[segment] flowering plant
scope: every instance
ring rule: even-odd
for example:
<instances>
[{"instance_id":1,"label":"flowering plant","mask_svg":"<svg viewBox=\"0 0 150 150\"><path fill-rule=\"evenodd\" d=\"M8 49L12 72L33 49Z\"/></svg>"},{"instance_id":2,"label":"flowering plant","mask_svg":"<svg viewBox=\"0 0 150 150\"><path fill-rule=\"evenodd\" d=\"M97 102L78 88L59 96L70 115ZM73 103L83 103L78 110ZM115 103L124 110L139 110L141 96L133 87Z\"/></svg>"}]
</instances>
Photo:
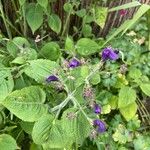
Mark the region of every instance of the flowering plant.
<instances>
[{"instance_id":1,"label":"flowering plant","mask_svg":"<svg viewBox=\"0 0 150 150\"><path fill-rule=\"evenodd\" d=\"M140 17L150 10L150 6L136 1L113 8L100 7L98 2L92 3L88 9L79 8L85 4L77 0L66 1L61 1L59 6L55 1L41 0L33 1L33 3L23 0L13 1L13 5L15 9L19 8L19 18L15 20L17 24L18 19L23 26L15 27L4 14L3 2L0 0L0 8L2 17L6 30L0 38L1 45L0 54L0 133L0 146L5 150L26 149L35 150L39 149L43 150L58 149L70 150L79 149L99 150L110 149L132 149L141 150L150 148L149 139L149 129L150 123L149 104L148 102L150 94L150 52L145 49L150 46L149 41L147 16ZM113 30L104 38L98 38L98 35L94 34L94 25L105 30L105 26L109 12L116 11L121 18L127 16L131 7L140 7L132 19L126 21L119 27ZM71 27L71 17L76 17L82 20L82 28ZM66 13L66 21L64 16L55 13L62 3L63 8ZM133 28L130 27L139 19L139 25L135 24ZM8 27L11 26L12 30Z\"/></svg>"}]
</instances>

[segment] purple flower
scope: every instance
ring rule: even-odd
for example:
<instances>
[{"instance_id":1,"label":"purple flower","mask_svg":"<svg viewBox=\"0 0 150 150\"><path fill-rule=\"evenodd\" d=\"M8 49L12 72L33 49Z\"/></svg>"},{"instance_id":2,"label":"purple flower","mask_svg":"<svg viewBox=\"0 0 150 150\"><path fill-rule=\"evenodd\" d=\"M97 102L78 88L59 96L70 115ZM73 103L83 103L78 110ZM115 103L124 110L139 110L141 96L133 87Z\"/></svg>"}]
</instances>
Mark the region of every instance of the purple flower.
<instances>
[{"instance_id":1,"label":"purple flower","mask_svg":"<svg viewBox=\"0 0 150 150\"><path fill-rule=\"evenodd\" d=\"M94 111L96 114L100 114L101 112L101 107L97 104L95 104L94 107Z\"/></svg>"},{"instance_id":2,"label":"purple flower","mask_svg":"<svg viewBox=\"0 0 150 150\"><path fill-rule=\"evenodd\" d=\"M76 59L75 58L71 60L69 64L70 69L71 68L74 68L80 66L80 62Z\"/></svg>"},{"instance_id":3,"label":"purple flower","mask_svg":"<svg viewBox=\"0 0 150 150\"><path fill-rule=\"evenodd\" d=\"M93 124L95 124L93 125L97 127L97 132L102 133L106 131L106 127L104 122L98 119L97 119L95 120L94 120Z\"/></svg>"},{"instance_id":4,"label":"purple flower","mask_svg":"<svg viewBox=\"0 0 150 150\"><path fill-rule=\"evenodd\" d=\"M105 60L109 60L107 59L114 60L118 59L119 55L118 57L118 52L113 50L111 47L106 47L102 52L102 59Z\"/></svg>"},{"instance_id":5,"label":"purple flower","mask_svg":"<svg viewBox=\"0 0 150 150\"><path fill-rule=\"evenodd\" d=\"M55 75L51 75L47 77L46 80L48 82L54 81L58 81L58 79Z\"/></svg>"},{"instance_id":6,"label":"purple flower","mask_svg":"<svg viewBox=\"0 0 150 150\"><path fill-rule=\"evenodd\" d=\"M119 12L119 13L121 16L125 16L127 14L127 10L123 9L122 8Z\"/></svg>"}]
</instances>

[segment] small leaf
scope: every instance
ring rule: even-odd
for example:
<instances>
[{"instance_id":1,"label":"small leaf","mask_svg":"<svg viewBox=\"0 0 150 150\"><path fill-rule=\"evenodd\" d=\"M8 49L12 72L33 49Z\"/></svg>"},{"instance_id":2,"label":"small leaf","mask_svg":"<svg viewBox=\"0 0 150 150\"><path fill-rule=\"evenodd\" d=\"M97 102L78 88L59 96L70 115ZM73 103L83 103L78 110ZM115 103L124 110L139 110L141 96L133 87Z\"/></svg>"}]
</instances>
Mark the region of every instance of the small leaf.
<instances>
[{"instance_id":1,"label":"small leaf","mask_svg":"<svg viewBox=\"0 0 150 150\"><path fill-rule=\"evenodd\" d=\"M134 102L125 107L123 107L119 109L124 118L128 121L132 119L135 115L137 111L137 104Z\"/></svg>"},{"instance_id":2,"label":"small leaf","mask_svg":"<svg viewBox=\"0 0 150 150\"><path fill-rule=\"evenodd\" d=\"M84 17L86 14L86 9L82 9L77 11L76 10L76 15L80 17Z\"/></svg>"},{"instance_id":3,"label":"small leaf","mask_svg":"<svg viewBox=\"0 0 150 150\"><path fill-rule=\"evenodd\" d=\"M148 96L150 96L150 84L148 83L142 83L140 86L141 90Z\"/></svg>"},{"instance_id":4,"label":"small leaf","mask_svg":"<svg viewBox=\"0 0 150 150\"><path fill-rule=\"evenodd\" d=\"M51 14L48 19L48 24L51 29L58 34L61 30L61 21L58 15L54 14Z\"/></svg>"},{"instance_id":5,"label":"small leaf","mask_svg":"<svg viewBox=\"0 0 150 150\"><path fill-rule=\"evenodd\" d=\"M134 90L131 88L127 86L123 86L125 87L122 87L119 93L119 95L118 108L122 108L123 106L123 108L134 102L135 102L136 98L136 94L135 90Z\"/></svg>"},{"instance_id":6,"label":"small leaf","mask_svg":"<svg viewBox=\"0 0 150 150\"><path fill-rule=\"evenodd\" d=\"M72 39L72 37L71 39L68 35L65 42L65 50L71 54L73 55L74 54L74 50L75 46L74 48L74 43Z\"/></svg>"},{"instance_id":7,"label":"small leaf","mask_svg":"<svg viewBox=\"0 0 150 150\"><path fill-rule=\"evenodd\" d=\"M136 68L131 68L129 71L129 75L131 78L136 79L140 78L142 74L140 70Z\"/></svg>"},{"instance_id":8,"label":"small leaf","mask_svg":"<svg viewBox=\"0 0 150 150\"><path fill-rule=\"evenodd\" d=\"M17 143L16 143L15 139L11 136L7 134L1 134L0 137L0 147L4 150L14 150L18 149Z\"/></svg>"},{"instance_id":9,"label":"small leaf","mask_svg":"<svg viewBox=\"0 0 150 150\"><path fill-rule=\"evenodd\" d=\"M77 43L76 47L77 45L77 51L80 55L87 56L95 53L98 52L99 46L96 42L90 39L86 38L81 38Z\"/></svg>"},{"instance_id":10,"label":"small leaf","mask_svg":"<svg viewBox=\"0 0 150 150\"><path fill-rule=\"evenodd\" d=\"M38 4L40 4L42 7L47 8L48 4L48 0L37 0Z\"/></svg>"},{"instance_id":11,"label":"small leaf","mask_svg":"<svg viewBox=\"0 0 150 150\"><path fill-rule=\"evenodd\" d=\"M58 44L54 42L48 42L50 43L46 43L42 48L40 52L40 56L51 60L54 61L56 61L60 56L60 48Z\"/></svg>"},{"instance_id":12,"label":"small leaf","mask_svg":"<svg viewBox=\"0 0 150 150\"><path fill-rule=\"evenodd\" d=\"M92 35L92 27L90 25L86 24L85 24L82 29L82 30L84 37L88 37Z\"/></svg>"},{"instance_id":13,"label":"small leaf","mask_svg":"<svg viewBox=\"0 0 150 150\"><path fill-rule=\"evenodd\" d=\"M104 27L107 17L108 12L108 8L106 7L96 7L95 10L95 21L101 28L105 28Z\"/></svg>"},{"instance_id":14,"label":"small leaf","mask_svg":"<svg viewBox=\"0 0 150 150\"><path fill-rule=\"evenodd\" d=\"M31 87L27 87L20 90L17 90L8 95L2 103L7 109L19 118L25 121L32 122L36 121L43 115L47 113L47 105L44 104L46 96L43 90L40 88L36 86L29 86Z\"/></svg>"},{"instance_id":15,"label":"small leaf","mask_svg":"<svg viewBox=\"0 0 150 150\"><path fill-rule=\"evenodd\" d=\"M43 10L41 6L37 4L34 4L30 5L29 9L27 9L26 16L27 22L29 25L34 35L34 32L38 29L39 29L43 22Z\"/></svg>"},{"instance_id":16,"label":"small leaf","mask_svg":"<svg viewBox=\"0 0 150 150\"><path fill-rule=\"evenodd\" d=\"M90 82L91 84L96 85L99 83L100 83L101 79L99 73L96 73L91 77Z\"/></svg>"}]
</instances>

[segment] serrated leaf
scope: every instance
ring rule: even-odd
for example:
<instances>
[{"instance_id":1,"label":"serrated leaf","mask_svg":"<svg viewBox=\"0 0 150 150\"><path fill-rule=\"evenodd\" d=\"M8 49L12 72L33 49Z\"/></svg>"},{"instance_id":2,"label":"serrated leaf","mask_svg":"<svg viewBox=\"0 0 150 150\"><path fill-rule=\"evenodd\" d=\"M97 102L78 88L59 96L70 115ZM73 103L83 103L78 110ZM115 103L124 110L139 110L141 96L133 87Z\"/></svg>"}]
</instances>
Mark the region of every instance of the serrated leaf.
<instances>
[{"instance_id":1,"label":"serrated leaf","mask_svg":"<svg viewBox=\"0 0 150 150\"><path fill-rule=\"evenodd\" d=\"M51 14L48 19L48 24L51 29L58 34L61 30L61 21L58 15L54 14Z\"/></svg>"},{"instance_id":2,"label":"serrated leaf","mask_svg":"<svg viewBox=\"0 0 150 150\"><path fill-rule=\"evenodd\" d=\"M8 95L2 103L8 110L19 118L23 120L24 121L32 122L36 121L43 115L47 113L47 105L44 104L46 96L43 90L37 86L29 86L31 87L27 87L20 90L17 90Z\"/></svg>"},{"instance_id":3,"label":"serrated leaf","mask_svg":"<svg viewBox=\"0 0 150 150\"><path fill-rule=\"evenodd\" d=\"M119 109L124 118L128 121L132 119L135 115L137 111L137 104L134 102L125 107L123 107Z\"/></svg>"},{"instance_id":4,"label":"serrated leaf","mask_svg":"<svg viewBox=\"0 0 150 150\"><path fill-rule=\"evenodd\" d=\"M108 12L108 8L106 7L96 7L95 10L95 21L101 28L105 28L104 27L107 17Z\"/></svg>"},{"instance_id":5,"label":"serrated leaf","mask_svg":"<svg viewBox=\"0 0 150 150\"><path fill-rule=\"evenodd\" d=\"M3 68L0 68L0 102L4 100L7 95L12 91L14 86L14 82L12 77L11 72L9 69L5 68L1 67Z\"/></svg>"},{"instance_id":6,"label":"serrated leaf","mask_svg":"<svg viewBox=\"0 0 150 150\"><path fill-rule=\"evenodd\" d=\"M1 134L0 137L0 147L4 150L14 150L18 149L17 143L16 143L15 139L11 136L7 134Z\"/></svg>"},{"instance_id":7,"label":"serrated leaf","mask_svg":"<svg viewBox=\"0 0 150 150\"><path fill-rule=\"evenodd\" d=\"M48 4L48 0L37 0L37 1L42 7L47 8Z\"/></svg>"},{"instance_id":8,"label":"serrated leaf","mask_svg":"<svg viewBox=\"0 0 150 150\"><path fill-rule=\"evenodd\" d=\"M26 16L27 22L29 25L34 35L34 32L38 29L39 29L43 22L43 10L41 6L37 4L34 4L30 5L29 9L27 9Z\"/></svg>"},{"instance_id":9,"label":"serrated leaf","mask_svg":"<svg viewBox=\"0 0 150 150\"><path fill-rule=\"evenodd\" d=\"M29 48L30 46L30 44L25 38L21 37L14 37L16 38L12 38L14 39L7 42L7 50L9 51L10 55L12 55L15 59L17 57L19 53L23 53L25 48Z\"/></svg>"},{"instance_id":10,"label":"serrated leaf","mask_svg":"<svg viewBox=\"0 0 150 150\"><path fill-rule=\"evenodd\" d=\"M25 74L34 79L38 82L41 83L45 82L46 78L50 75L54 73L59 67L56 62L50 60L42 59L38 59L36 60L28 61L29 65L25 67L27 68L24 69Z\"/></svg>"},{"instance_id":11,"label":"serrated leaf","mask_svg":"<svg viewBox=\"0 0 150 150\"><path fill-rule=\"evenodd\" d=\"M86 38L80 38L82 39L78 40L76 47L77 45L77 51L80 55L87 56L95 53L98 52L99 46L96 42L90 39Z\"/></svg>"},{"instance_id":12,"label":"serrated leaf","mask_svg":"<svg viewBox=\"0 0 150 150\"><path fill-rule=\"evenodd\" d=\"M150 84L148 83L142 83L140 86L141 90L148 96L150 96Z\"/></svg>"},{"instance_id":13,"label":"serrated leaf","mask_svg":"<svg viewBox=\"0 0 150 150\"><path fill-rule=\"evenodd\" d=\"M142 73L139 69L135 68L131 68L129 71L129 76L134 79L137 79L141 77Z\"/></svg>"},{"instance_id":14,"label":"serrated leaf","mask_svg":"<svg viewBox=\"0 0 150 150\"><path fill-rule=\"evenodd\" d=\"M124 87L123 86L119 92L119 95L118 108L122 108L127 106L132 103L135 102L136 98L136 94L135 89L134 91L131 87L125 86Z\"/></svg>"},{"instance_id":15,"label":"serrated leaf","mask_svg":"<svg viewBox=\"0 0 150 150\"><path fill-rule=\"evenodd\" d=\"M55 61L59 58L60 54L60 48L58 44L54 42L48 42L50 43L46 43L42 48L40 52L40 56L51 60L54 61Z\"/></svg>"},{"instance_id":16,"label":"serrated leaf","mask_svg":"<svg viewBox=\"0 0 150 150\"><path fill-rule=\"evenodd\" d=\"M91 84L96 85L99 83L100 83L101 79L99 73L96 73L91 77L90 82Z\"/></svg>"},{"instance_id":17,"label":"serrated leaf","mask_svg":"<svg viewBox=\"0 0 150 150\"><path fill-rule=\"evenodd\" d=\"M51 115L47 115L42 117L35 123L35 124L33 128L32 135L33 141L37 144L42 144L46 142L47 142L47 141L49 137L50 131L52 126L53 120L54 119Z\"/></svg>"}]
</instances>

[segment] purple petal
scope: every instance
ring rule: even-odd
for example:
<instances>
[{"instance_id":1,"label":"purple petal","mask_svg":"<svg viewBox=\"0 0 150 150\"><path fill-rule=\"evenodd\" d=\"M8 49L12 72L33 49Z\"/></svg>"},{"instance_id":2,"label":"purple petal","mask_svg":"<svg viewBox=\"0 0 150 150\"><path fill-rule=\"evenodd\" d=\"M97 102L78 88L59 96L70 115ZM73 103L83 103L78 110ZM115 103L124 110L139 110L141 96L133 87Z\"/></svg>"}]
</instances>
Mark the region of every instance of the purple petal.
<instances>
[{"instance_id":1,"label":"purple petal","mask_svg":"<svg viewBox=\"0 0 150 150\"><path fill-rule=\"evenodd\" d=\"M101 107L97 104L96 103L94 107L94 111L96 114L100 114L101 112Z\"/></svg>"},{"instance_id":2,"label":"purple petal","mask_svg":"<svg viewBox=\"0 0 150 150\"><path fill-rule=\"evenodd\" d=\"M80 62L76 59L75 58L71 60L69 64L70 69L71 68L74 68L80 66Z\"/></svg>"},{"instance_id":3,"label":"purple petal","mask_svg":"<svg viewBox=\"0 0 150 150\"><path fill-rule=\"evenodd\" d=\"M106 127L104 122L101 121L101 122L98 127L97 131L100 133L102 133L106 131Z\"/></svg>"},{"instance_id":4,"label":"purple petal","mask_svg":"<svg viewBox=\"0 0 150 150\"><path fill-rule=\"evenodd\" d=\"M112 60L117 60L119 56L118 55L118 54L113 51L111 51L109 55L109 58Z\"/></svg>"},{"instance_id":5,"label":"purple petal","mask_svg":"<svg viewBox=\"0 0 150 150\"><path fill-rule=\"evenodd\" d=\"M49 82L54 81L58 81L58 79L55 75L51 75L45 79L47 80L45 81Z\"/></svg>"}]
</instances>

